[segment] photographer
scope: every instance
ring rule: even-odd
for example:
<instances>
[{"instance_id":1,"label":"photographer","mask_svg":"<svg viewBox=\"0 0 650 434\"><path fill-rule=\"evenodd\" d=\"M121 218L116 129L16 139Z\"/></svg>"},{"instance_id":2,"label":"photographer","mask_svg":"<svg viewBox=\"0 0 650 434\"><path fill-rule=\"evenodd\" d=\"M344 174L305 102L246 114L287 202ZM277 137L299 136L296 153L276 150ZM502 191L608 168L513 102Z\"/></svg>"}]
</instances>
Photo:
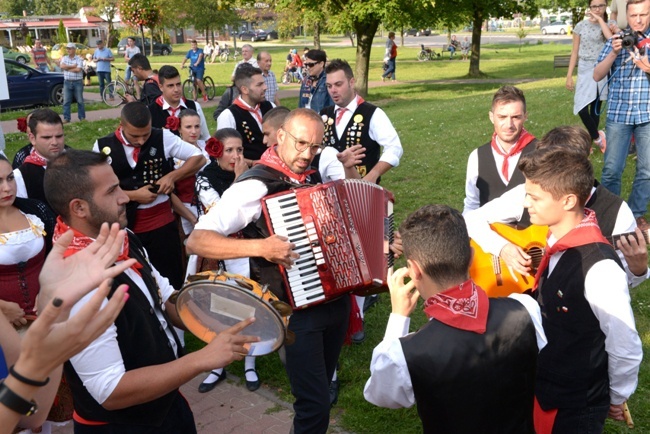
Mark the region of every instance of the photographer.
<instances>
[{"instance_id":1,"label":"photographer","mask_svg":"<svg viewBox=\"0 0 650 434\"><path fill-rule=\"evenodd\" d=\"M650 78L650 64L644 39L650 24L650 0L628 0L626 12L629 28L614 36L608 41L600 54L593 76L594 80L599 81L611 73L608 92L608 109L606 125L607 139L607 147L601 181L602 185L619 196L621 192L621 180L632 135L636 142L638 156L636 174L628 202L637 221L637 225L643 228L647 226L645 215L650 197Z\"/></svg>"}]
</instances>

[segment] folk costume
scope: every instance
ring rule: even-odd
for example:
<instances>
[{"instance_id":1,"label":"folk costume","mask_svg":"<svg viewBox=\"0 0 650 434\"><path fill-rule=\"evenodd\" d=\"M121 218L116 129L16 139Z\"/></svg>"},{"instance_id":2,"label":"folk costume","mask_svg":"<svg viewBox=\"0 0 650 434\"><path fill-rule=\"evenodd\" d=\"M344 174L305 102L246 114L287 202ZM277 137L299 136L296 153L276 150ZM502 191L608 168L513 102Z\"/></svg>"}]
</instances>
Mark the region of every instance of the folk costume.
<instances>
[{"instance_id":1,"label":"folk costume","mask_svg":"<svg viewBox=\"0 0 650 434\"><path fill-rule=\"evenodd\" d=\"M19 168L13 171L16 183L17 191L16 196L20 198L28 198L38 200L49 206L45 196L44 187L44 180L45 170L47 166L47 160L39 154L36 148L32 147L31 151Z\"/></svg>"},{"instance_id":2,"label":"folk costume","mask_svg":"<svg viewBox=\"0 0 650 434\"><path fill-rule=\"evenodd\" d=\"M217 130L225 128L234 128L241 134L244 151L244 158L253 161L259 160L266 151L268 147L263 143L262 122L264 114L276 106L272 102L264 101L254 107L249 106L239 95L232 105L222 112L217 119Z\"/></svg>"},{"instance_id":3,"label":"folk costume","mask_svg":"<svg viewBox=\"0 0 650 434\"><path fill-rule=\"evenodd\" d=\"M468 160L463 214L483 206L491 200L500 196L505 192L525 182L525 178L517 167L520 157L533 151L536 145L536 138L523 129L517 142L507 153L502 147L494 132L491 141L472 151Z\"/></svg>"},{"instance_id":4,"label":"folk costume","mask_svg":"<svg viewBox=\"0 0 650 434\"><path fill-rule=\"evenodd\" d=\"M127 371L149 366L164 364L182 356L182 348L164 308L164 303L172 293L174 289L149 262L146 252L133 232L127 231L124 246L117 262L133 257L139 262L115 278L110 295L121 284L129 284L129 299L113 324L85 349L65 363L64 370L73 392L75 412L74 417L75 433L145 433L154 432L177 433L196 433L193 416L187 402L177 390L149 402L118 410L107 410L101 405L113 392ZM87 247L93 240L73 229L74 238L64 256L69 256ZM94 291L84 297L71 309L72 316L93 296ZM70 228L59 218L55 232L55 239Z\"/></svg>"},{"instance_id":5,"label":"folk costume","mask_svg":"<svg viewBox=\"0 0 650 434\"><path fill-rule=\"evenodd\" d=\"M391 408L410 407L416 403L425 433L534 433L532 416L535 364L539 349L544 347L545 341L539 308L530 296L517 294L509 298L489 299L483 290L469 280L430 297L423 306L429 322L416 332L408 334L410 318L391 313L383 341L374 349L370 368L371 376L364 389L364 398L375 405Z\"/></svg>"},{"instance_id":6,"label":"folk costume","mask_svg":"<svg viewBox=\"0 0 650 434\"><path fill-rule=\"evenodd\" d=\"M615 252L602 235L593 211L585 208L585 217L580 224L558 240L550 233L545 253L535 278L536 289L535 296L541 308L544 328L549 343L540 353L537 364L535 393L536 397L535 418L536 431L540 434L552 433L601 432L611 404L619 405L625 402L636 388L639 368L642 357L642 347L635 325L626 278Z\"/></svg>"},{"instance_id":7,"label":"folk costume","mask_svg":"<svg viewBox=\"0 0 650 434\"><path fill-rule=\"evenodd\" d=\"M177 108L172 108L161 94L154 102L148 105L152 118L152 127L161 129L166 128L176 135L180 135L179 130L180 124L176 122L171 122L167 120L171 117L178 118L182 111L189 108L197 112L199 116L201 124L201 134L199 139L203 140L207 140L211 137L203 111L199 103L195 101L187 100L182 97Z\"/></svg>"},{"instance_id":8,"label":"folk costume","mask_svg":"<svg viewBox=\"0 0 650 434\"><path fill-rule=\"evenodd\" d=\"M312 433L326 433L329 423L330 404L329 397L329 383L344 341L350 315L350 297L344 296L332 301L293 312L288 328L296 334L295 344L286 347L286 369L290 381L292 393L296 399L294 406L295 414L293 426L295 434ZM215 231L225 236L242 230L245 238L261 239L269 235L262 216L261 199L265 196L287 190L294 184L315 184L321 179L314 169L301 174L293 173L279 157L274 148L269 148L253 168L241 175L229 189L225 191L221 199L206 215L201 217L195 229ZM287 300L283 282L277 265L260 258L250 258L251 279L269 284L275 294L282 300Z\"/></svg>"},{"instance_id":9,"label":"folk costume","mask_svg":"<svg viewBox=\"0 0 650 434\"><path fill-rule=\"evenodd\" d=\"M146 185L153 185L161 178L172 170L170 159L175 158L185 161L190 158L202 154L199 149L185 142L167 130L152 128L150 138L140 147L133 147L123 135L120 127L114 133L100 139L95 143L93 151L108 154L108 160L120 182L120 187L126 191L136 190ZM169 196L160 193L153 202L148 204L140 204L134 201L127 204L128 227L136 234L149 253L150 258L155 267L161 270L175 288L182 288L184 272L181 257L181 243Z\"/></svg>"},{"instance_id":10,"label":"folk costume","mask_svg":"<svg viewBox=\"0 0 650 434\"><path fill-rule=\"evenodd\" d=\"M325 126L323 146L331 146L341 152L350 147L359 144L363 145L366 149L366 155L357 169L362 178L380 161L384 161L394 167L398 166L403 150L400 140L392 124L383 110L363 100L360 96L356 96L345 108L334 105L324 108L320 113L323 119Z\"/></svg>"}]
</instances>

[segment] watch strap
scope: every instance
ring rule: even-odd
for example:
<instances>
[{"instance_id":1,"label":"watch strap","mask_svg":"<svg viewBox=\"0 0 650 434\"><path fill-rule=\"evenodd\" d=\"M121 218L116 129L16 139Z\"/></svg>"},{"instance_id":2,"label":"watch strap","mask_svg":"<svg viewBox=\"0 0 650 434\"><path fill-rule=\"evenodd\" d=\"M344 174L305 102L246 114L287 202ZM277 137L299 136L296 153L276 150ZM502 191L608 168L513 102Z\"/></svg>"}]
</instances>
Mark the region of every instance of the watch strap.
<instances>
[{"instance_id":1,"label":"watch strap","mask_svg":"<svg viewBox=\"0 0 650 434\"><path fill-rule=\"evenodd\" d=\"M12 390L2 381L0 384L0 404L19 414L29 416L37 412L38 408L37 403L33 400L29 401L17 394Z\"/></svg>"}]
</instances>

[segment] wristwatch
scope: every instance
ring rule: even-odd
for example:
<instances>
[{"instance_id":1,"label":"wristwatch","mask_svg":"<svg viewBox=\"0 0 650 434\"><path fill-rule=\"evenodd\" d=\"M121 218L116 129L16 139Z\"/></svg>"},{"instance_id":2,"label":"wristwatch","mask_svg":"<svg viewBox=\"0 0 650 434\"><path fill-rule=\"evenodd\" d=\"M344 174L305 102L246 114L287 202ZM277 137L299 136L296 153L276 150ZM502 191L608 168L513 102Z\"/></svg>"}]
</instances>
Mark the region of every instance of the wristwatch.
<instances>
[{"instance_id":1,"label":"wristwatch","mask_svg":"<svg viewBox=\"0 0 650 434\"><path fill-rule=\"evenodd\" d=\"M35 414L38 410L37 404L34 400L28 401L17 394L4 384L4 380L0 384L0 403L9 409L19 414L27 416Z\"/></svg>"}]
</instances>

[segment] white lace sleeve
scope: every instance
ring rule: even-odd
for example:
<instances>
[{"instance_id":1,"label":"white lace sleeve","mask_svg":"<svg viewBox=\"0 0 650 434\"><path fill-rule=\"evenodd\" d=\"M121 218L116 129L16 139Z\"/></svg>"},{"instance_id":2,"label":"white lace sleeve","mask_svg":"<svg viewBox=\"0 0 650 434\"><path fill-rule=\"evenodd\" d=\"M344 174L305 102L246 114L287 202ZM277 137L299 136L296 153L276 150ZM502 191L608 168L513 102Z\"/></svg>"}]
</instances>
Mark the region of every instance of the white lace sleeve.
<instances>
[{"instance_id":1,"label":"white lace sleeve","mask_svg":"<svg viewBox=\"0 0 650 434\"><path fill-rule=\"evenodd\" d=\"M207 178L201 175L197 175L196 186L196 190L198 194L199 199L204 208L206 213L220 200L220 196L217 191L213 188Z\"/></svg>"}]
</instances>

